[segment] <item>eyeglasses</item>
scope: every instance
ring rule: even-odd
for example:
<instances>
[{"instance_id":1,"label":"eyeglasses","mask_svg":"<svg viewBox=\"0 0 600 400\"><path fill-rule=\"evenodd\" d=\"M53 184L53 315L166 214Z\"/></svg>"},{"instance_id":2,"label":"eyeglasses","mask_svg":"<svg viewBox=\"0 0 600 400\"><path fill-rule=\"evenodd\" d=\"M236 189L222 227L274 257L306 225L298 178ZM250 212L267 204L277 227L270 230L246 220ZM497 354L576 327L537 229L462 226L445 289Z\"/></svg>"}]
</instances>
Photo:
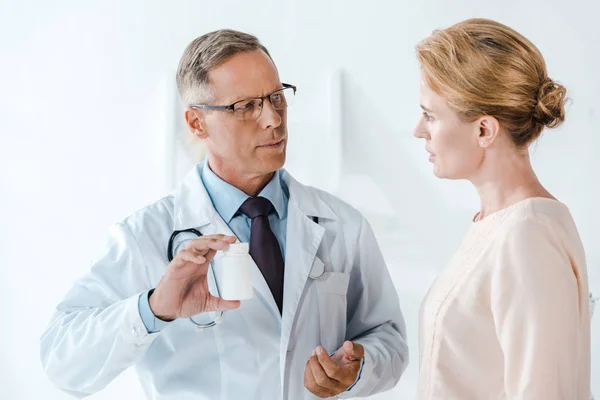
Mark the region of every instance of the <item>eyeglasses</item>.
<instances>
[{"instance_id":1,"label":"eyeglasses","mask_svg":"<svg viewBox=\"0 0 600 400\"><path fill-rule=\"evenodd\" d=\"M268 99L275 110L284 110L293 104L297 88L293 85L282 83L283 87L266 96L241 100L226 106L220 106L200 104L190 104L189 107L199 109L227 111L233 112L236 119L241 120L246 120L257 119L261 114L263 107L264 99Z\"/></svg>"}]
</instances>

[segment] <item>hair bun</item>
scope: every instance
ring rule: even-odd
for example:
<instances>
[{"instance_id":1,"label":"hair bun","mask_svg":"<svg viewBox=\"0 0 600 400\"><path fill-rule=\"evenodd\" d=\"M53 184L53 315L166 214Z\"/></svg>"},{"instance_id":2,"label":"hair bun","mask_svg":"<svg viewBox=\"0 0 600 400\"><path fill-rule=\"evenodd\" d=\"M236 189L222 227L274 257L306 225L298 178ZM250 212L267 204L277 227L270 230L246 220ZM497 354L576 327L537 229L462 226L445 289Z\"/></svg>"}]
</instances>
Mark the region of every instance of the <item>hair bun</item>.
<instances>
[{"instance_id":1,"label":"hair bun","mask_svg":"<svg viewBox=\"0 0 600 400\"><path fill-rule=\"evenodd\" d=\"M566 88L560 84L555 82L551 78L546 77L543 83L540 85L537 96L537 103L533 113L534 120L548 128L554 128L558 126L564 121L565 117Z\"/></svg>"}]
</instances>

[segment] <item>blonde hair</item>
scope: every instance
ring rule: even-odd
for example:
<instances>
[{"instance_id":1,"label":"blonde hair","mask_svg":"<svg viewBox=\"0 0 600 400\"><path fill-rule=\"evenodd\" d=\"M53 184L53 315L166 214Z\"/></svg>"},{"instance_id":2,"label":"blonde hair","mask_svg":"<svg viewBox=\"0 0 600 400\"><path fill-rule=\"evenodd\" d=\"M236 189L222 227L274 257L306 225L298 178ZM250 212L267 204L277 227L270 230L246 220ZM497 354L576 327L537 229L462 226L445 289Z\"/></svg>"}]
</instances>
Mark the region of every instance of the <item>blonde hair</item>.
<instances>
[{"instance_id":1,"label":"blonde hair","mask_svg":"<svg viewBox=\"0 0 600 400\"><path fill-rule=\"evenodd\" d=\"M548 77L545 61L541 53L530 41L514 30L500 23L486 19L469 19L445 29L436 31L417 45L417 55L426 84L445 99L451 108L465 120L472 121L484 115L494 116L510 134L516 146L521 147L528 145L539 137L544 127L551 128L559 126L565 119L566 88Z\"/></svg>"},{"instance_id":2,"label":"blonde hair","mask_svg":"<svg viewBox=\"0 0 600 400\"><path fill-rule=\"evenodd\" d=\"M209 71L239 53L256 50L262 50L267 56L271 57L268 51L259 41L256 37L250 34L228 29L224 29L208 33L197 38L190 43L185 50L180 60L176 76L177 86L181 100L185 106L195 103L210 101L212 96L210 88Z\"/></svg>"}]
</instances>

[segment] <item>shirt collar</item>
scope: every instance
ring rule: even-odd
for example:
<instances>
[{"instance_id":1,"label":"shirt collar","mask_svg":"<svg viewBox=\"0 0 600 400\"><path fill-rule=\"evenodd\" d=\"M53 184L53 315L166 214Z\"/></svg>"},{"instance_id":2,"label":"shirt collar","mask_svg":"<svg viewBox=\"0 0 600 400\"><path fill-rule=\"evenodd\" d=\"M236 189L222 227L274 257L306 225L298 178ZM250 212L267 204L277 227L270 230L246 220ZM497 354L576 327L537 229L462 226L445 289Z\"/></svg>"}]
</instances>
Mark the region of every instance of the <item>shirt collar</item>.
<instances>
[{"instance_id":1,"label":"shirt collar","mask_svg":"<svg viewBox=\"0 0 600 400\"><path fill-rule=\"evenodd\" d=\"M204 185L213 205L225 222L229 224L238 211L240 207L250 196L234 186L224 181L214 173L206 162L201 170L201 177ZM287 213L287 197L282 187L282 183L280 179L280 172L276 171L273 177L257 196L266 198L272 203L279 219L285 218Z\"/></svg>"}]
</instances>

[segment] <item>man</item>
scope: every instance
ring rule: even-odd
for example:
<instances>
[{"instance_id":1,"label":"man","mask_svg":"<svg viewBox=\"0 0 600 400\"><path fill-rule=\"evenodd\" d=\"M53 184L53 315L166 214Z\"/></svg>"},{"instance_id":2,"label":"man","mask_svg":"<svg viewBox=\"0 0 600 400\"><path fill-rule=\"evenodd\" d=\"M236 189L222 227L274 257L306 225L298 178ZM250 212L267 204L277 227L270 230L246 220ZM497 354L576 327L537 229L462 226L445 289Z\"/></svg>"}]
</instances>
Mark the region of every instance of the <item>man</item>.
<instances>
[{"instance_id":1,"label":"man","mask_svg":"<svg viewBox=\"0 0 600 400\"><path fill-rule=\"evenodd\" d=\"M41 358L48 376L61 388L80 397L99 391L126 368L134 365L149 399L304 399L365 396L394 387L409 361L404 322L395 290L370 226L358 212L332 195L299 184L283 168L287 144L286 113L297 88L282 83L269 53L253 35L223 29L198 38L187 47L179 65L177 80L189 130L207 145L208 161L196 166L175 193L133 214L113 228L108 252L93 266L90 274L77 282L61 303L41 342ZM253 298L242 302L220 299L209 267L212 259L218 271L216 252L237 241L250 242L250 253L255 262ZM207 315L214 326L197 332L193 324L205 324ZM188 229L196 229L201 236L192 240ZM172 232L188 230L181 241ZM226 311L219 319L214 311Z\"/></svg>"}]
</instances>

